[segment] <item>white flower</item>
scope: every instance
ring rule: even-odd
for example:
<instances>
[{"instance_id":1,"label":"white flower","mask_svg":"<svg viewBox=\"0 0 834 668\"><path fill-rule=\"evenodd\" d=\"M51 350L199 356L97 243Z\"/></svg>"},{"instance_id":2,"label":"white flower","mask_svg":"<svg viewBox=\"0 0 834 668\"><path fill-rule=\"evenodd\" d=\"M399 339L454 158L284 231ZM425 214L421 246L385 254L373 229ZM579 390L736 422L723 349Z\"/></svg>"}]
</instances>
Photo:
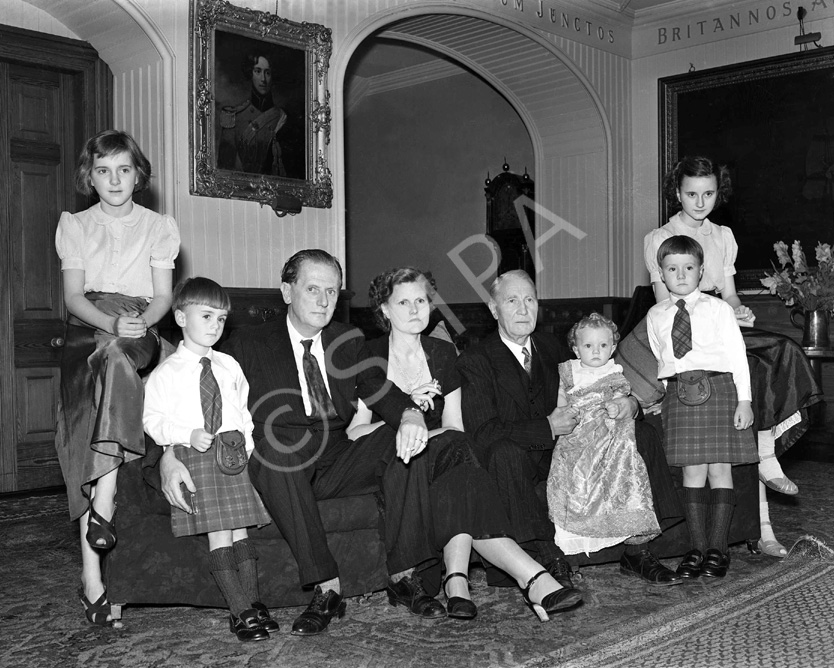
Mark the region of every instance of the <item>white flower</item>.
<instances>
[{"instance_id":1,"label":"white flower","mask_svg":"<svg viewBox=\"0 0 834 668\"><path fill-rule=\"evenodd\" d=\"M800 272L806 272L808 271L806 260L799 241L796 239L792 245L792 257L795 271Z\"/></svg>"},{"instance_id":2,"label":"white flower","mask_svg":"<svg viewBox=\"0 0 834 668\"><path fill-rule=\"evenodd\" d=\"M778 278L774 275L769 275L765 278L760 279L761 284L769 290L771 294L776 294L776 289L779 283Z\"/></svg>"},{"instance_id":3,"label":"white flower","mask_svg":"<svg viewBox=\"0 0 834 668\"><path fill-rule=\"evenodd\" d=\"M788 254L788 247L786 243L782 241L778 241L773 246L780 264L783 267L790 262L790 258Z\"/></svg>"},{"instance_id":4,"label":"white flower","mask_svg":"<svg viewBox=\"0 0 834 668\"><path fill-rule=\"evenodd\" d=\"M816 259L819 264L831 262L832 258L832 250L830 244L826 244L818 243L815 250L816 252Z\"/></svg>"}]
</instances>

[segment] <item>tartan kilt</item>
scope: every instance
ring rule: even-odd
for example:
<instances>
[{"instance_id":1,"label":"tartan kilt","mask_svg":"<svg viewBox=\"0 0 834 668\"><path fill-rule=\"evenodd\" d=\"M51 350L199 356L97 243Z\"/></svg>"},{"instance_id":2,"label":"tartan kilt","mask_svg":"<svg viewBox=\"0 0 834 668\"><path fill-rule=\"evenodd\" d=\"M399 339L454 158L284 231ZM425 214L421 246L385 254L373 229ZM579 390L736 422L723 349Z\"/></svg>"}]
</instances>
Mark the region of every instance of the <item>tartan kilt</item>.
<instances>
[{"instance_id":1,"label":"tartan kilt","mask_svg":"<svg viewBox=\"0 0 834 668\"><path fill-rule=\"evenodd\" d=\"M265 525L272 521L250 479L247 466L239 475L229 475L222 473L216 465L214 449L201 453L191 447L174 445L176 457L187 466L197 490L192 507L196 506L197 512L189 515L175 506L171 510L171 523L173 533L176 537ZM186 489L185 495L187 501L189 496Z\"/></svg>"},{"instance_id":2,"label":"tartan kilt","mask_svg":"<svg viewBox=\"0 0 834 668\"><path fill-rule=\"evenodd\" d=\"M711 385L711 396L705 403L698 406L686 406L678 399L675 385L670 384L662 403L661 414L664 431L664 446L668 463L673 466L686 466L710 463L724 463L741 464L758 462L759 458L752 428L737 431L733 425L734 414L737 406L737 394L731 373L724 373L707 378Z\"/></svg>"}]
</instances>

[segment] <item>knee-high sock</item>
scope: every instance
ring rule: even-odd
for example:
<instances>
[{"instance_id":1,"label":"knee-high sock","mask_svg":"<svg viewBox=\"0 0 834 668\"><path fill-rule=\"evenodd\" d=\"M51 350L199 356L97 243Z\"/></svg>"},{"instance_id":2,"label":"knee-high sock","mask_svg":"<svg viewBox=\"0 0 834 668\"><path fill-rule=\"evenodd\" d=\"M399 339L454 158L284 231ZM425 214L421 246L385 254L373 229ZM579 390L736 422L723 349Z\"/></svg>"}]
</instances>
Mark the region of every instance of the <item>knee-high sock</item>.
<instances>
[{"instance_id":1,"label":"knee-high sock","mask_svg":"<svg viewBox=\"0 0 834 668\"><path fill-rule=\"evenodd\" d=\"M691 538L693 548L699 550L703 554L707 548L707 536L706 531L708 510L710 503L710 491L705 487L683 487L684 505L685 514Z\"/></svg>"},{"instance_id":2,"label":"knee-high sock","mask_svg":"<svg viewBox=\"0 0 834 668\"><path fill-rule=\"evenodd\" d=\"M728 551L728 537L730 525L734 511L735 503L734 488L715 488L710 490L711 523L709 537L709 547L717 549L724 553Z\"/></svg>"},{"instance_id":3,"label":"knee-high sock","mask_svg":"<svg viewBox=\"0 0 834 668\"><path fill-rule=\"evenodd\" d=\"M222 547L209 552L210 570L227 603L231 612L236 615L251 607L251 603L244 592L240 582L236 565L234 559L232 547Z\"/></svg>"},{"instance_id":4,"label":"knee-high sock","mask_svg":"<svg viewBox=\"0 0 834 668\"><path fill-rule=\"evenodd\" d=\"M258 584L257 555L254 544L247 538L233 543L233 548L234 558L237 566L240 583L249 601L249 605L260 601L259 587Z\"/></svg>"}]
</instances>

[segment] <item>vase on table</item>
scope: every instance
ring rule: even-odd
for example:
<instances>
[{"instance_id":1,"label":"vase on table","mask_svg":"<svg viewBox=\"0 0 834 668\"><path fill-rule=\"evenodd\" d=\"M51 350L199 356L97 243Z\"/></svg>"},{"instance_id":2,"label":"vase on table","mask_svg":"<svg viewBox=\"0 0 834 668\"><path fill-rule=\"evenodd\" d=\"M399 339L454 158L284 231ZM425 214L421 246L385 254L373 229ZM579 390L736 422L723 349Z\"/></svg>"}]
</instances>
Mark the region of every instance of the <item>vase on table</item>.
<instances>
[{"instance_id":1,"label":"vase on table","mask_svg":"<svg viewBox=\"0 0 834 668\"><path fill-rule=\"evenodd\" d=\"M814 349L831 349L829 337L829 314L826 309L806 310L796 308L791 311L790 316L791 321L795 326L803 331L802 342L801 344L803 348Z\"/></svg>"}]
</instances>

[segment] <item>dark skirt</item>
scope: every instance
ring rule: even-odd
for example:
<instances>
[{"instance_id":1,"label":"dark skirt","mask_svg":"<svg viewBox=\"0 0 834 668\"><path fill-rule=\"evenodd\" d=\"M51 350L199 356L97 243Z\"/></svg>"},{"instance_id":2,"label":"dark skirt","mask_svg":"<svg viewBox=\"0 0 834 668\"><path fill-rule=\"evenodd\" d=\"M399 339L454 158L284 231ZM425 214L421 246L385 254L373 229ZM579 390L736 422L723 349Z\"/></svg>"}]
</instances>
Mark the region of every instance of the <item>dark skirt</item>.
<instances>
[{"instance_id":1,"label":"dark skirt","mask_svg":"<svg viewBox=\"0 0 834 668\"><path fill-rule=\"evenodd\" d=\"M440 551L450 539L459 534L470 534L474 539L512 535L511 526L491 477L478 463L470 436L464 432L447 431L430 439L428 447L437 451L430 477L430 493L435 547Z\"/></svg>"},{"instance_id":2,"label":"dark skirt","mask_svg":"<svg viewBox=\"0 0 834 668\"><path fill-rule=\"evenodd\" d=\"M68 322L61 364L61 394L58 407L56 438L56 449L66 485L71 519L77 519L88 509L91 484L123 463L143 456L145 452L144 432L142 420L144 387L138 372L152 365L158 355L159 341L156 331L150 328L142 339L117 337L96 329ZM87 293L87 298L102 312L113 315L143 312L147 305L145 299L115 294Z\"/></svg>"},{"instance_id":3,"label":"dark skirt","mask_svg":"<svg viewBox=\"0 0 834 668\"><path fill-rule=\"evenodd\" d=\"M173 506L171 512L172 533L177 537L219 531L266 525L272 521L257 492L251 484L247 469L236 475L223 474L216 466L214 448L202 453L190 447L174 445L175 455L188 469L197 490L191 500L192 509L196 509L196 513L188 514ZM187 500L190 494L182 486Z\"/></svg>"},{"instance_id":4,"label":"dark skirt","mask_svg":"<svg viewBox=\"0 0 834 668\"><path fill-rule=\"evenodd\" d=\"M783 433L777 441L776 456L780 455L790 447L804 434L808 427L807 408L822 400L822 391L817 382L812 369L799 344L788 337L754 328L742 327L752 386L753 406L755 418L753 428L757 430L765 430L777 425L799 411L803 419Z\"/></svg>"},{"instance_id":5,"label":"dark skirt","mask_svg":"<svg viewBox=\"0 0 834 668\"><path fill-rule=\"evenodd\" d=\"M459 534L470 534L475 540L500 537L512 537L512 528L494 482L488 472L480 466L474 453L474 447L470 436L463 432L449 430L430 439L426 451L410 462L409 466L416 464L424 467L428 478L431 519L429 534L430 544L434 546L435 556L421 565L420 573L429 594L438 591L440 585L443 548L450 539Z\"/></svg>"},{"instance_id":6,"label":"dark skirt","mask_svg":"<svg viewBox=\"0 0 834 668\"><path fill-rule=\"evenodd\" d=\"M708 378L711 386L711 396L706 402L698 406L686 406L678 399L675 383L669 383L662 405L661 413L665 435L666 460L673 466L686 466L713 463L727 463L738 464L759 462L759 458L752 428L737 431L733 425L737 401L736 389L730 372Z\"/></svg>"}]
</instances>

